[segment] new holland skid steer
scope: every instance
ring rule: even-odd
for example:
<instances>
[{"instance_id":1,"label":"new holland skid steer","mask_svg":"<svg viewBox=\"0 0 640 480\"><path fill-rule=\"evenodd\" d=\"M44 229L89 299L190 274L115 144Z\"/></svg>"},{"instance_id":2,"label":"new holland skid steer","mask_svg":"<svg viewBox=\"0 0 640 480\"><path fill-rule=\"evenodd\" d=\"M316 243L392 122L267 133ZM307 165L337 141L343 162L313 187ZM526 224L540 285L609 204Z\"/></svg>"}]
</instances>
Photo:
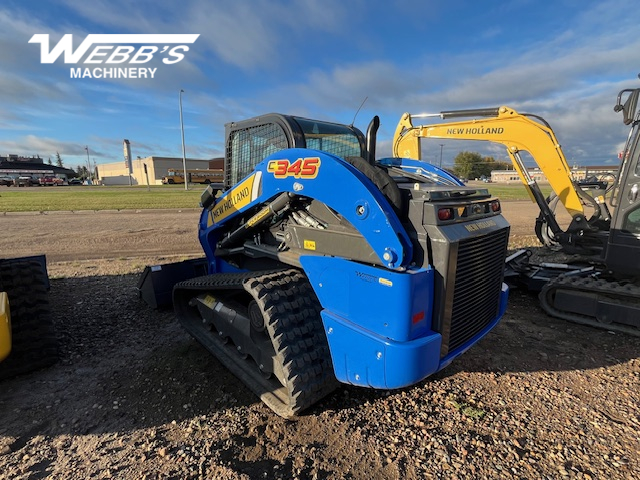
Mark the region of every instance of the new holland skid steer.
<instances>
[{"instance_id":1,"label":"new holland skid steer","mask_svg":"<svg viewBox=\"0 0 640 480\"><path fill-rule=\"evenodd\" d=\"M178 283L173 290L174 309L183 326L280 416L292 417L333 390L340 383L390 390L411 385L442 369L494 328L505 311L508 293L502 274L510 227L501 214L500 202L482 188L469 188L443 170L418 161L398 158L375 161L375 134L380 121L375 117L365 135L355 127L279 114L270 114L226 125L225 185L209 186L202 195L199 238L206 255L208 274Z\"/></svg>"}]
</instances>

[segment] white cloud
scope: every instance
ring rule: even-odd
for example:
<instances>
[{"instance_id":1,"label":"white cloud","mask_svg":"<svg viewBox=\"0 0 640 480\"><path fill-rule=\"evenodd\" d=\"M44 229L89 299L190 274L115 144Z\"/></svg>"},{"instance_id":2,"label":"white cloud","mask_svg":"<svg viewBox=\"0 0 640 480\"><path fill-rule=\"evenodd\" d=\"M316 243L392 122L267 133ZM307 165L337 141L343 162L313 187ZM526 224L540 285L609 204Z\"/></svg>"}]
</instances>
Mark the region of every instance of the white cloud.
<instances>
[{"instance_id":1,"label":"white cloud","mask_svg":"<svg viewBox=\"0 0 640 480\"><path fill-rule=\"evenodd\" d=\"M53 157L57 151L62 155L79 155L86 154L84 146L73 142L66 142L51 138L35 136L36 135L27 135L22 137L17 137L12 140L6 140L0 141L0 151L11 153L31 152L30 155L39 155L43 158Z\"/></svg>"},{"instance_id":2,"label":"white cloud","mask_svg":"<svg viewBox=\"0 0 640 480\"><path fill-rule=\"evenodd\" d=\"M637 38L633 1L574 2L576 15L566 18L556 37L545 32L527 45L519 41L516 21L477 26L478 42L467 42L464 50L446 50L438 42L420 42L425 22L432 27L451 20L447 2L430 2L428 6L417 0L396 0L391 8L387 2L287 1L186 0L178 3L167 0L149 2L65 0L70 14L48 19L26 6L0 8L0 81L0 125L28 135L0 143L0 148L24 146L26 153L58 145L75 153L72 142L54 143L53 133L59 124L70 124L63 138L73 138L75 121L81 120L83 133L78 133L78 143L96 142L96 155L120 159L121 137L132 137L144 153L179 154L177 91L184 87L184 114L189 147L200 156L218 156L223 149L224 123L272 111L350 122L363 99L369 97L357 120L365 124L374 113L382 117L379 152L386 150L398 119L404 111L421 112L506 105L544 116L553 126L569 157L601 163L619 148L625 134L619 118L611 110L618 88L634 86L634 69L640 65L640 42ZM79 42L86 34L109 32L128 33L201 33L183 62L162 70L162 75L153 81L70 82L65 64L40 65L36 46L27 42L33 33L74 34ZM397 31L387 30L388 22L368 26L369 13L384 11L398 24L415 33L416 43L392 44ZM532 0L522 0L492 7L508 20L524 5L532 5ZM85 138L84 129L89 124L94 137ZM417 14L405 16L407 12L427 12L426 19ZM143 128L146 121L155 131Z\"/></svg>"},{"instance_id":3,"label":"white cloud","mask_svg":"<svg viewBox=\"0 0 640 480\"><path fill-rule=\"evenodd\" d=\"M245 70L254 71L276 65L282 61L289 61L293 45L289 43L294 34L302 37L301 41L314 39L312 35L340 31L346 18L345 6L336 0L307 0L292 2L274 2L270 0L218 0L214 2L202 0L176 2L155 0L152 9L142 3L132 6L131 2L122 0L110 1L101 0L90 2L82 0L68 0L64 2L77 13L93 23L105 27L116 28L134 33L201 33L192 51L197 51L204 61L217 61L206 56L213 51L217 59Z\"/></svg>"}]
</instances>

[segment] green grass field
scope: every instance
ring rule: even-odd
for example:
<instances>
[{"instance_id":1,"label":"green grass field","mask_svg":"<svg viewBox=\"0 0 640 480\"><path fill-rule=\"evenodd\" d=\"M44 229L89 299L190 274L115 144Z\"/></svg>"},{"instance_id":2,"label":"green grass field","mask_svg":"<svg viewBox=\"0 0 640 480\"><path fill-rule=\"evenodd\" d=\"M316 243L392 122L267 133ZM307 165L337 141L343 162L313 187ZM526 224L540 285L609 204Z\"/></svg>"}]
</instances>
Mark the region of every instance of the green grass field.
<instances>
[{"instance_id":1,"label":"green grass field","mask_svg":"<svg viewBox=\"0 0 640 480\"><path fill-rule=\"evenodd\" d=\"M26 188L0 187L0 212L55 211L146 209L199 208L199 202L204 186L192 184L187 192L182 185L174 186L152 186L148 191L146 186L79 186L57 187L30 187ZM505 201L529 199L523 185L474 184L480 188L488 188L490 193ZM543 187L543 193L548 194L551 189Z\"/></svg>"},{"instance_id":2,"label":"green grass field","mask_svg":"<svg viewBox=\"0 0 640 480\"><path fill-rule=\"evenodd\" d=\"M200 195L204 189L202 185L190 186L187 192L183 186L152 186L148 191L146 186L139 187L119 186L79 186L18 188L14 187L0 187L0 212L51 211L104 210L141 209L190 208L199 208Z\"/></svg>"},{"instance_id":3,"label":"green grass field","mask_svg":"<svg viewBox=\"0 0 640 480\"><path fill-rule=\"evenodd\" d=\"M493 195L504 201L513 200L531 200L523 184L506 185L490 183L492 184L483 184L477 183L472 186L476 186L488 188L489 192ZM540 185L540 188L545 197L553 191L549 185Z\"/></svg>"}]
</instances>

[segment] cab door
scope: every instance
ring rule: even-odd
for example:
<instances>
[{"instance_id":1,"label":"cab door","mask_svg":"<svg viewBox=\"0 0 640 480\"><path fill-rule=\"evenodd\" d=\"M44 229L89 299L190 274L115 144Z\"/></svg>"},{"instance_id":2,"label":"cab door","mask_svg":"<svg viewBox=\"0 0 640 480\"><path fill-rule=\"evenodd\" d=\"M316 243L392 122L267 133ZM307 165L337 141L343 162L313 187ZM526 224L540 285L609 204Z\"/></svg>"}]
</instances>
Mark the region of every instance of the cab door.
<instances>
[{"instance_id":1,"label":"cab door","mask_svg":"<svg viewBox=\"0 0 640 480\"><path fill-rule=\"evenodd\" d=\"M640 121L636 120L626 148L624 154L625 160L621 166L616 202L605 259L608 268L615 272L637 275L640 270L640 139Z\"/></svg>"}]
</instances>

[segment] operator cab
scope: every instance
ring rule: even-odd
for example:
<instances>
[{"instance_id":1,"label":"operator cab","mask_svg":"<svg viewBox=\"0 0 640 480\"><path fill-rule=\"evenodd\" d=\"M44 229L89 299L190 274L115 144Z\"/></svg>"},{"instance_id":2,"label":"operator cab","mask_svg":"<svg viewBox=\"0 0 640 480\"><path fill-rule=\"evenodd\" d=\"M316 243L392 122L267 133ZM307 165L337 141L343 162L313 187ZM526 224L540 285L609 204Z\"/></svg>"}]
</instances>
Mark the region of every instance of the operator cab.
<instances>
[{"instance_id":1,"label":"operator cab","mask_svg":"<svg viewBox=\"0 0 640 480\"><path fill-rule=\"evenodd\" d=\"M272 113L242 121L225 124L226 149L225 154L225 176L224 189L227 190L251 173L256 165L272 154L288 148L304 148L320 150L343 158L350 157L364 157L366 153L365 137L359 129L351 126L309 119L301 117Z\"/></svg>"}]
</instances>

